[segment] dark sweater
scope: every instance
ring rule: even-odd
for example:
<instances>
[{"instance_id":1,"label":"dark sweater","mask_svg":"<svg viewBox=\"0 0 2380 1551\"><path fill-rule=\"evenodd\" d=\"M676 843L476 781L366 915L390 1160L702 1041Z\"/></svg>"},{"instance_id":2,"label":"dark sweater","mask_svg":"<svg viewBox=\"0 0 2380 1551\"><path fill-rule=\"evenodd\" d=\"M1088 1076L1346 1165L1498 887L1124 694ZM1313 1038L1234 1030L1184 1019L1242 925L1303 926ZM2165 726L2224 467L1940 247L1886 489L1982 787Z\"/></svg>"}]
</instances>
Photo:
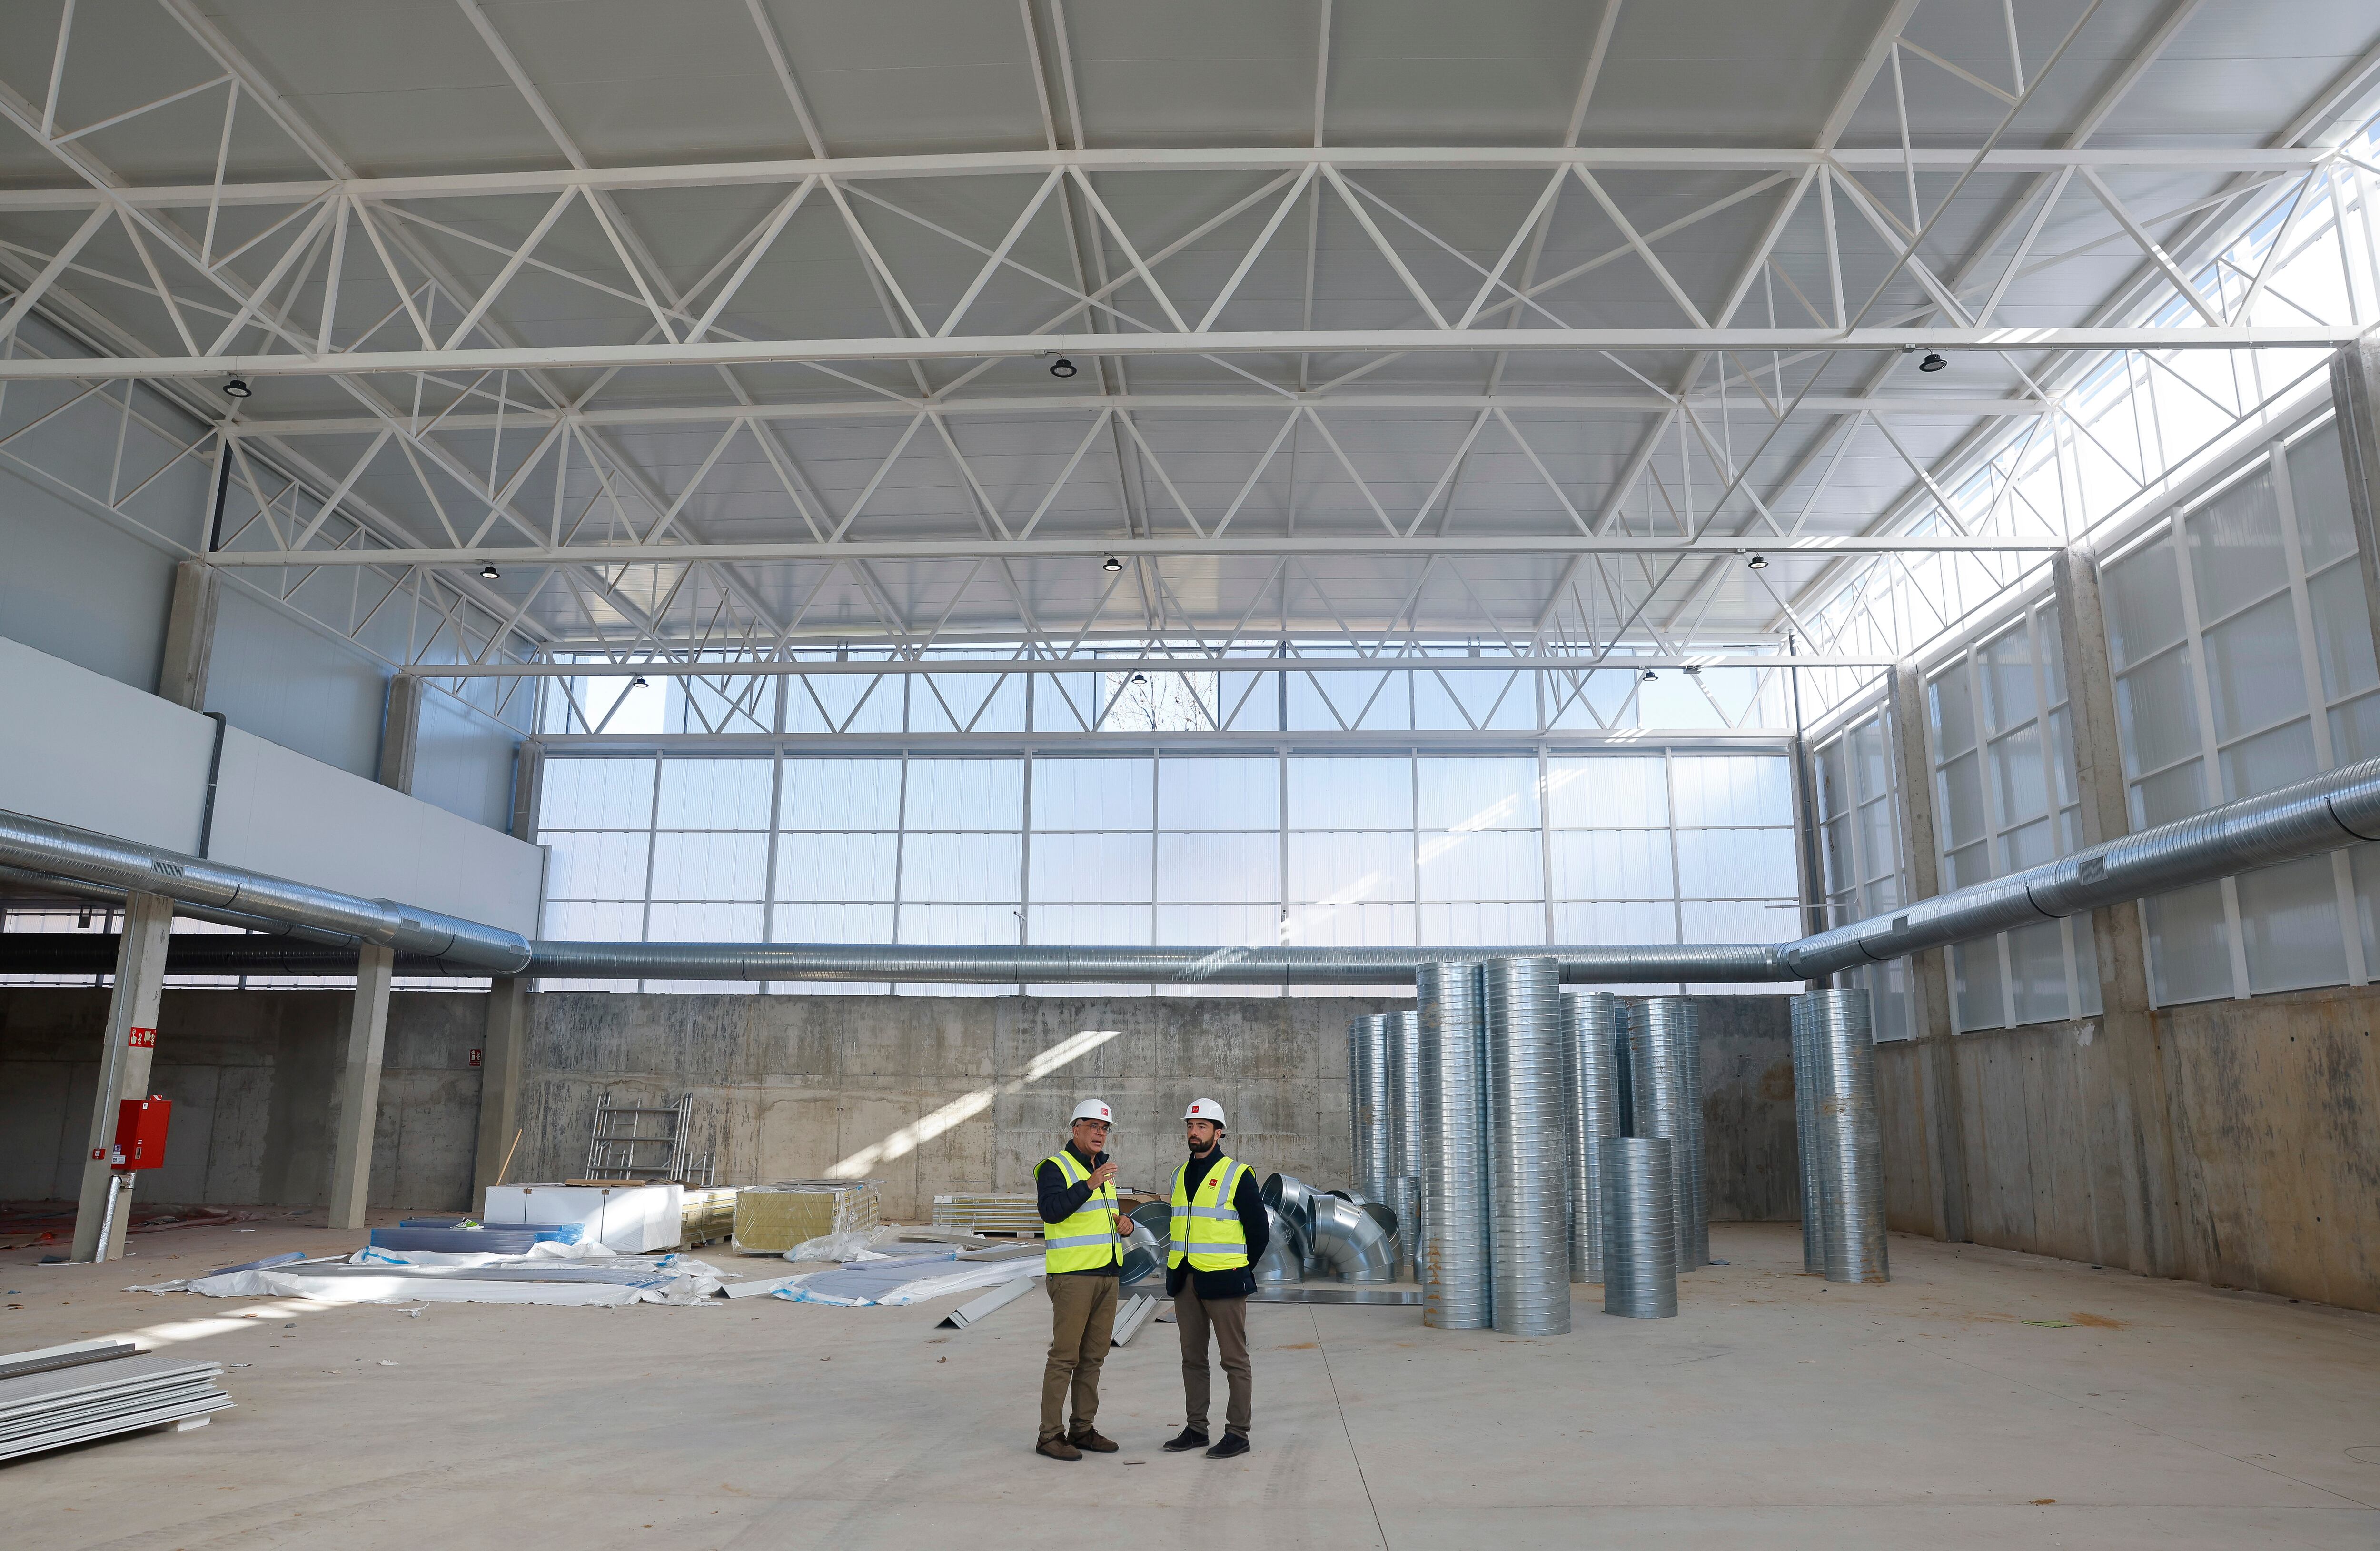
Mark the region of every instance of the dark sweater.
<instances>
[{"instance_id":1,"label":"dark sweater","mask_svg":"<svg viewBox=\"0 0 2380 1551\"><path fill-rule=\"evenodd\" d=\"M1038 1215L1045 1224L1059 1224L1081 1210L1092 1194L1093 1187L1087 1178L1069 1185L1056 1161L1046 1160L1038 1166L1036 1176ZM1120 1275L1120 1244L1118 1259L1101 1266L1054 1274L1067 1276L1116 1277ZM1104 1151L1087 1158L1070 1140L1064 1150L1091 1171L1110 1159Z\"/></svg>"},{"instance_id":2,"label":"dark sweater","mask_svg":"<svg viewBox=\"0 0 2380 1551\"><path fill-rule=\"evenodd\" d=\"M1269 1237L1269 1218L1253 1169L1243 1169L1235 1187L1232 1203L1239 1214L1246 1242L1248 1266L1215 1271L1194 1270L1187 1263L1168 1269L1166 1289L1170 1296L1178 1296L1186 1281L1200 1301L1246 1297L1255 1290L1254 1266L1264 1254ZM1184 1180L1184 1195L1195 1193L1215 1162L1225 1154L1221 1147L1204 1158L1193 1156L1187 1159Z\"/></svg>"}]
</instances>

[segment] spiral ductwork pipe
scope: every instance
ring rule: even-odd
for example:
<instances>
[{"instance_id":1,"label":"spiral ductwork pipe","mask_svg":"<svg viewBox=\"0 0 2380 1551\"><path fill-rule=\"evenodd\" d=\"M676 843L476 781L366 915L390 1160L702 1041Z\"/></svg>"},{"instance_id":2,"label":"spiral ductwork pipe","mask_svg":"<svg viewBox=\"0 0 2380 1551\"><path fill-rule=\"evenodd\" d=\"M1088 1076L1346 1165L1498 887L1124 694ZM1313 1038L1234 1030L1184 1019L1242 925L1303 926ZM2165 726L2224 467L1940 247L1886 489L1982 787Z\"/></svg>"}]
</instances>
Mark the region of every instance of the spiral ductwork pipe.
<instances>
[{"instance_id":1,"label":"spiral ductwork pipe","mask_svg":"<svg viewBox=\"0 0 2380 1551\"><path fill-rule=\"evenodd\" d=\"M1603 1208L1606 1240L1605 1313L1638 1318L1674 1317L1678 1311L1674 1182L1671 1170L1672 1144L1666 1138L1609 1138L1602 1144Z\"/></svg>"},{"instance_id":2,"label":"spiral ductwork pipe","mask_svg":"<svg viewBox=\"0 0 2380 1551\"><path fill-rule=\"evenodd\" d=\"M1825 1264L1821 1218L1821 1169L1818 1154L1818 1105L1821 1084L1817 1072L1811 997L1803 995L1789 999L1791 1065L1794 1075L1794 1103L1804 1274L1824 1275Z\"/></svg>"},{"instance_id":3,"label":"spiral ductwork pipe","mask_svg":"<svg viewBox=\"0 0 2380 1551\"><path fill-rule=\"evenodd\" d=\"M1390 1014L1390 1084L1393 1097L1389 1203L1399 1216L1398 1249L1401 1277L1418 1281L1418 1263L1427 1233L1421 1175L1425 1151L1421 1038L1418 1010L1403 1010Z\"/></svg>"},{"instance_id":4,"label":"spiral ductwork pipe","mask_svg":"<svg viewBox=\"0 0 2380 1551\"><path fill-rule=\"evenodd\" d=\"M1441 1328L1485 1328L1491 1321L1484 1140L1484 1072L1479 1023L1478 971L1468 962L1423 964L1416 984L1423 1068L1424 1201L1425 1236L1420 1262L1425 1325Z\"/></svg>"},{"instance_id":5,"label":"spiral ductwork pipe","mask_svg":"<svg viewBox=\"0 0 2380 1551\"><path fill-rule=\"evenodd\" d=\"M1807 1002L1813 1065L1820 1239L1826 1278L1837 1282L1880 1282L1889 1280L1879 1118L1876 1104L1874 1044L1869 993L1864 989L1828 989L1796 999Z\"/></svg>"},{"instance_id":6,"label":"spiral ductwork pipe","mask_svg":"<svg viewBox=\"0 0 2380 1551\"><path fill-rule=\"evenodd\" d=\"M1362 1284L1389 1283L1397 1280L1393 1232L1364 1208L1332 1194L1312 1197L1311 1243L1317 1272L1344 1282Z\"/></svg>"},{"instance_id":7,"label":"spiral ductwork pipe","mask_svg":"<svg viewBox=\"0 0 2380 1551\"><path fill-rule=\"evenodd\" d=\"M1700 1154L1699 1116L1689 1087L1688 1042L1693 1035L1691 1003L1681 998L1647 998L1629 1007L1625 1015L1633 1111L1629 1127L1632 1136L1662 1138L1673 1143L1669 1171L1675 1194L1670 1217L1677 1234L1676 1265L1681 1273L1697 1267L1694 1221L1696 1191L1694 1161Z\"/></svg>"},{"instance_id":8,"label":"spiral ductwork pipe","mask_svg":"<svg viewBox=\"0 0 2380 1551\"><path fill-rule=\"evenodd\" d=\"M1481 968L1488 1092L1487 1134L1490 1185L1490 1251L1493 1327L1501 1334L1535 1337L1567 1333L1571 1327L1567 1181L1568 1129L1562 1121L1563 1057L1556 967L1549 958L1493 960Z\"/></svg>"},{"instance_id":9,"label":"spiral ductwork pipe","mask_svg":"<svg viewBox=\"0 0 2380 1551\"><path fill-rule=\"evenodd\" d=\"M1362 1085L1359 1103L1360 1151L1357 1158L1356 1187L1370 1200L1387 1199L1395 1131L1393 1110L1395 1090L1391 1079L1391 1058L1389 1014L1377 1014L1357 1019L1361 1042L1359 1071Z\"/></svg>"},{"instance_id":10,"label":"spiral ductwork pipe","mask_svg":"<svg viewBox=\"0 0 2380 1551\"><path fill-rule=\"evenodd\" d=\"M1617 999L1609 993L1568 993L1560 997L1564 1117L1567 1128L1570 1216L1569 1251L1571 1280L1594 1284L1604 1279L1601 1171L1601 1142L1625 1133L1620 1105L1619 1072L1623 1062Z\"/></svg>"}]
</instances>

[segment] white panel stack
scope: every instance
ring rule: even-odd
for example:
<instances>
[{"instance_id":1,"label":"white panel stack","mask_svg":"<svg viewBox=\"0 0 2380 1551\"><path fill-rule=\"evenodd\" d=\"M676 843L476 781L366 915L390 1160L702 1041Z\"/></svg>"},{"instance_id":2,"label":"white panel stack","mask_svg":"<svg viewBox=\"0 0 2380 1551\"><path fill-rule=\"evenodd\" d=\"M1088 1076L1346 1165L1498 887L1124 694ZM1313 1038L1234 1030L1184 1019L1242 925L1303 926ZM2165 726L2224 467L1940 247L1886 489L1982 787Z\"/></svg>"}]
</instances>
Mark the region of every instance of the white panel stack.
<instances>
[{"instance_id":1,"label":"white panel stack","mask_svg":"<svg viewBox=\"0 0 2380 1551\"><path fill-rule=\"evenodd\" d=\"M490 1186L487 1191L480 1219L491 1227L516 1223L585 1224L588 1233L616 1254L630 1254L678 1248L683 1231L683 1187L673 1182L604 1187L540 1183Z\"/></svg>"},{"instance_id":2,"label":"white panel stack","mask_svg":"<svg viewBox=\"0 0 2380 1551\"><path fill-rule=\"evenodd\" d=\"M221 1363L142 1354L128 1340L103 1339L0 1356L0 1460L152 1427L203 1425L210 1413L232 1406L231 1397L212 1386L225 1371Z\"/></svg>"}]
</instances>

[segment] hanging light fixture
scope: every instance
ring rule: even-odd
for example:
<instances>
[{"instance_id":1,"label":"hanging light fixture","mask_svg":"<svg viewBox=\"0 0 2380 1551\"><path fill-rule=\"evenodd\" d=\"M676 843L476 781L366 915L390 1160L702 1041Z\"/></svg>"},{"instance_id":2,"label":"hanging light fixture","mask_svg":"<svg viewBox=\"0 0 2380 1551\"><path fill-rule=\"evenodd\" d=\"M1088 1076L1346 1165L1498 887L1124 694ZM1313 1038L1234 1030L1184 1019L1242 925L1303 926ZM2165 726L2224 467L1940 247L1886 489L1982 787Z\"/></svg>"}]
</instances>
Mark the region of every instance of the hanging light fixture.
<instances>
[{"instance_id":1,"label":"hanging light fixture","mask_svg":"<svg viewBox=\"0 0 2380 1551\"><path fill-rule=\"evenodd\" d=\"M629 686L632 690L649 688L650 686L648 679L642 675L638 675L632 679Z\"/></svg>"},{"instance_id":2,"label":"hanging light fixture","mask_svg":"<svg viewBox=\"0 0 2380 1551\"><path fill-rule=\"evenodd\" d=\"M237 399L246 399L252 396L253 388L242 378L234 375L223 384L222 391L228 396Z\"/></svg>"},{"instance_id":3,"label":"hanging light fixture","mask_svg":"<svg viewBox=\"0 0 2380 1551\"><path fill-rule=\"evenodd\" d=\"M1111 554L1103 559L1101 569L1110 573L1120 572L1123 568L1123 563L1119 558Z\"/></svg>"},{"instance_id":4,"label":"hanging light fixture","mask_svg":"<svg viewBox=\"0 0 2380 1551\"><path fill-rule=\"evenodd\" d=\"M1060 357L1053 361L1049 369L1051 376L1062 379L1069 379L1076 376L1077 369L1069 357Z\"/></svg>"},{"instance_id":5,"label":"hanging light fixture","mask_svg":"<svg viewBox=\"0 0 2380 1551\"><path fill-rule=\"evenodd\" d=\"M1945 369L1949 363L1946 357L1938 353L1927 353L1919 364L1919 371L1926 373L1937 372Z\"/></svg>"},{"instance_id":6,"label":"hanging light fixture","mask_svg":"<svg viewBox=\"0 0 2380 1551\"><path fill-rule=\"evenodd\" d=\"M1747 568L1755 571L1765 570L1769 565L1764 554L1753 553L1747 561Z\"/></svg>"},{"instance_id":7,"label":"hanging light fixture","mask_svg":"<svg viewBox=\"0 0 2380 1551\"><path fill-rule=\"evenodd\" d=\"M486 563L480 567L478 574L481 579L492 581L501 578L501 571L492 563Z\"/></svg>"},{"instance_id":8,"label":"hanging light fixture","mask_svg":"<svg viewBox=\"0 0 2380 1551\"><path fill-rule=\"evenodd\" d=\"M1642 675L1643 682L1650 683L1657 681L1658 675L1655 671L1648 669Z\"/></svg>"}]
</instances>

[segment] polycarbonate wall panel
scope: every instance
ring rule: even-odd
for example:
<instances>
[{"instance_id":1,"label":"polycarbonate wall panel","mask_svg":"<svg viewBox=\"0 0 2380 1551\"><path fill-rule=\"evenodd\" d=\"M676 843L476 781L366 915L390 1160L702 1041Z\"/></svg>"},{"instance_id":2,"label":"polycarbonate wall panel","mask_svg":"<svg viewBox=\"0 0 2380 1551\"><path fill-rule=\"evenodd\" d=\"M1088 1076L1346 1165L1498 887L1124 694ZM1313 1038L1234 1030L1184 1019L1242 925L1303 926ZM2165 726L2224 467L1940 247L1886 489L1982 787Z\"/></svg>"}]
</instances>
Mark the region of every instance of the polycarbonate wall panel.
<instances>
[{"instance_id":1,"label":"polycarbonate wall panel","mask_svg":"<svg viewBox=\"0 0 2380 1551\"><path fill-rule=\"evenodd\" d=\"M1811 770L1819 830L1820 868L1827 926L1840 926L1896 909L1907 900L1888 709L1881 705L1854 718L1814 748ZM1904 958L1838 973L1836 985L1870 990L1877 1040L1908 1038L1915 1033L1908 961Z\"/></svg>"},{"instance_id":2,"label":"polycarbonate wall panel","mask_svg":"<svg viewBox=\"0 0 2380 1551\"><path fill-rule=\"evenodd\" d=\"M550 757L542 808L553 849L549 930L569 938L838 942L1402 946L1779 939L1798 934L1791 775L1780 752L1720 754L1648 749L1619 755L945 757ZM777 990L999 993L1014 987L783 985ZM1216 994L1211 988L1160 987L1160 994Z\"/></svg>"}]
</instances>

